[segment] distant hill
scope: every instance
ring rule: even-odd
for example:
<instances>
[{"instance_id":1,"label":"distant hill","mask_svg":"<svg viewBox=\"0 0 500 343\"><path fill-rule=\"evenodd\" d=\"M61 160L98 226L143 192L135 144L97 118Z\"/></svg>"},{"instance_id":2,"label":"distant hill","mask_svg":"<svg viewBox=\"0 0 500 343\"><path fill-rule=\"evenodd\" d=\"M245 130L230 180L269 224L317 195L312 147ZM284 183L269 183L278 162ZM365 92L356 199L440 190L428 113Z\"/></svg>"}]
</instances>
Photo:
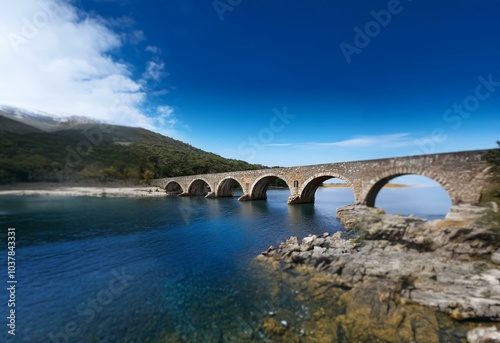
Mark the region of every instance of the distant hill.
<instances>
[{"instance_id":1,"label":"distant hill","mask_svg":"<svg viewBox=\"0 0 500 343\"><path fill-rule=\"evenodd\" d=\"M27 182L79 182L83 181L112 182L123 180L137 182L144 179L241 170L262 169L262 165L253 165L239 160L227 159L215 154L206 152L174 139L140 128L107 125L74 117L70 120L61 121L50 119L38 114L34 115L13 112L3 108L0 112L0 183Z\"/></svg>"},{"instance_id":2,"label":"distant hill","mask_svg":"<svg viewBox=\"0 0 500 343\"><path fill-rule=\"evenodd\" d=\"M0 132L3 136L4 133L12 133L25 134L30 133L41 132L41 130L34 127L15 120L14 120L1 116L3 114L1 110L0 112Z\"/></svg>"}]
</instances>

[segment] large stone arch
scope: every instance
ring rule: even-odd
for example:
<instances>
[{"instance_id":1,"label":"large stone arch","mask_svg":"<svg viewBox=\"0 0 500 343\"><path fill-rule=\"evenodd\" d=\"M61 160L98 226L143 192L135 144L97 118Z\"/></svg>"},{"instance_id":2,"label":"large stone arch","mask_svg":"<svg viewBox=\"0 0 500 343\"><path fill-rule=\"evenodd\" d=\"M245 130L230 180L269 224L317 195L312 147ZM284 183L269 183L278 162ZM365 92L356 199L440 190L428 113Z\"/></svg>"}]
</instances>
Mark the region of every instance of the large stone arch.
<instances>
[{"instance_id":1,"label":"large stone arch","mask_svg":"<svg viewBox=\"0 0 500 343\"><path fill-rule=\"evenodd\" d=\"M188 189L187 193L190 195L206 195L205 188L207 185L210 189L211 190L207 193L209 194L214 191L214 188L212 184L204 178L197 178L192 180L188 187Z\"/></svg>"},{"instance_id":2,"label":"large stone arch","mask_svg":"<svg viewBox=\"0 0 500 343\"><path fill-rule=\"evenodd\" d=\"M216 191L217 197L233 197L232 188L233 190L234 183L238 183L243 190L243 187L244 183L236 177L232 176L229 176L222 179L217 186Z\"/></svg>"},{"instance_id":3,"label":"large stone arch","mask_svg":"<svg viewBox=\"0 0 500 343\"><path fill-rule=\"evenodd\" d=\"M363 195L363 203L370 207L374 207L376 198L381 189L390 181L395 178L406 175L417 175L426 177L439 183L448 194L451 200L452 204L456 204L458 201L454 188L447 180L446 176L435 172L431 170L417 169L402 167L391 170L388 170L382 173L376 175L376 177L369 182L364 188L365 191Z\"/></svg>"},{"instance_id":4,"label":"large stone arch","mask_svg":"<svg viewBox=\"0 0 500 343\"><path fill-rule=\"evenodd\" d=\"M350 179L343 175L338 173L332 172L321 172L323 173L318 173L311 176L303 182L301 187L298 190L298 194L300 198L300 203L313 203L315 199L315 193L319 186L325 181L329 179L334 178L339 179L345 181L348 186L352 191L356 200L356 198L358 193L355 185Z\"/></svg>"},{"instance_id":5,"label":"large stone arch","mask_svg":"<svg viewBox=\"0 0 500 343\"><path fill-rule=\"evenodd\" d=\"M253 200L263 200L267 199L267 190L269 186L274 180L278 179L282 179L287 185L291 192L293 184L289 179L281 175L269 173L261 176L256 179L251 186L249 191L250 199Z\"/></svg>"},{"instance_id":6,"label":"large stone arch","mask_svg":"<svg viewBox=\"0 0 500 343\"><path fill-rule=\"evenodd\" d=\"M167 193L172 194L180 194L184 192L185 191L180 183L176 181L172 180L168 182L167 182L164 188Z\"/></svg>"}]
</instances>

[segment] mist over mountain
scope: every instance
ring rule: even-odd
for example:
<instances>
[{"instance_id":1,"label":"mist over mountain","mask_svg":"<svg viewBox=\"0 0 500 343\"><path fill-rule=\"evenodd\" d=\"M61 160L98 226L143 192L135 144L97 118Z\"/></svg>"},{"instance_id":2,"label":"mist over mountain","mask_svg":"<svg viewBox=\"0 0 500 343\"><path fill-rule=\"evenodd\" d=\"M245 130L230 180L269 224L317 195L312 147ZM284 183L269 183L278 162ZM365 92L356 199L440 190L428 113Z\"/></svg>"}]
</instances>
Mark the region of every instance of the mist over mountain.
<instances>
[{"instance_id":1,"label":"mist over mountain","mask_svg":"<svg viewBox=\"0 0 500 343\"><path fill-rule=\"evenodd\" d=\"M26 110L14 107L4 106L0 106L0 116L2 116L28 125L39 129L43 131L54 131L73 128L76 126L84 124L98 124L101 122L86 117L80 116L59 117L40 111L34 111Z\"/></svg>"}]
</instances>

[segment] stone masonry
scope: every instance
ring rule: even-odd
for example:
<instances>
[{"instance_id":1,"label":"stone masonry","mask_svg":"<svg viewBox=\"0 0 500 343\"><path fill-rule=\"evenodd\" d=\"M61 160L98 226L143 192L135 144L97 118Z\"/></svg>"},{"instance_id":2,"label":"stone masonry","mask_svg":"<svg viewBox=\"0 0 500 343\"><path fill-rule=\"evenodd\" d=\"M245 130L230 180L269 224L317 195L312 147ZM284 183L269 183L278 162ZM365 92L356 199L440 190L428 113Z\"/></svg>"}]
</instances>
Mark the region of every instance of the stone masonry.
<instances>
[{"instance_id":1,"label":"stone masonry","mask_svg":"<svg viewBox=\"0 0 500 343\"><path fill-rule=\"evenodd\" d=\"M314 202L316 189L327 179L336 178L344 180L353 191L356 203L373 207L378 193L391 179L399 176L413 174L425 176L438 182L448 192L453 205L466 204L476 205L479 201L482 191L488 180L490 167L482 157L485 151L466 151L461 152L414 156L383 159L291 167L187 176L158 179L152 180L152 185L164 189L169 193L186 196L205 195L209 198L228 197L232 196L232 187L234 182L239 183L243 191L243 195L238 199L243 201L250 200L262 200L267 198L266 192L269 186L275 179L280 178L286 182L290 190L289 204L310 203Z\"/></svg>"}]
</instances>

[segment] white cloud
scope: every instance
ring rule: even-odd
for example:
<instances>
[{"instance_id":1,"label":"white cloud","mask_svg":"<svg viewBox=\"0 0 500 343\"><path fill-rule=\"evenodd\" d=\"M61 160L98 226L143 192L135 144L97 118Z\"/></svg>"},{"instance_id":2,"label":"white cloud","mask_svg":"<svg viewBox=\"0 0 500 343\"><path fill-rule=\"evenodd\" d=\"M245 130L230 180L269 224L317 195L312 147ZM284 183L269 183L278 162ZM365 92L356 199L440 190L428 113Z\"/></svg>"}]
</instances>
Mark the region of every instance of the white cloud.
<instances>
[{"instance_id":1,"label":"white cloud","mask_svg":"<svg viewBox=\"0 0 500 343\"><path fill-rule=\"evenodd\" d=\"M363 147L384 148L401 147L408 146L414 144L414 140L410 136L408 133L400 133L396 134L383 135L363 136L335 142L319 143L314 142L310 143L307 143L307 145L317 146L332 147L348 147L352 148Z\"/></svg>"},{"instance_id":2,"label":"white cloud","mask_svg":"<svg viewBox=\"0 0 500 343\"><path fill-rule=\"evenodd\" d=\"M290 143L271 143L269 144L263 144L263 146L274 147L286 147L294 145Z\"/></svg>"},{"instance_id":3,"label":"white cloud","mask_svg":"<svg viewBox=\"0 0 500 343\"><path fill-rule=\"evenodd\" d=\"M129 35L129 39L132 44L138 44L141 42L146 40L146 37L143 31L141 30L133 30Z\"/></svg>"},{"instance_id":4,"label":"white cloud","mask_svg":"<svg viewBox=\"0 0 500 343\"><path fill-rule=\"evenodd\" d=\"M145 51L150 52L154 54L159 54L161 53L161 49L155 46L152 46L150 45L145 48Z\"/></svg>"},{"instance_id":5,"label":"white cloud","mask_svg":"<svg viewBox=\"0 0 500 343\"><path fill-rule=\"evenodd\" d=\"M157 111L158 115L157 115L156 119L161 126L167 126L171 128L178 122L176 118L174 118L173 114L174 110L172 107L163 105L165 106L159 106L157 107Z\"/></svg>"},{"instance_id":6,"label":"white cloud","mask_svg":"<svg viewBox=\"0 0 500 343\"><path fill-rule=\"evenodd\" d=\"M153 80L157 82L160 82L163 76L168 75L164 70L166 65L162 62L155 59L155 60L148 61L146 68L146 71L143 73L142 78L147 81L148 80Z\"/></svg>"},{"instance_id":7,"label":"white cloud","mask_svg":"<svg viewBox=\"0 0 500 343\"><path fill-rule=\"evenodd\" d=\"M165 116L166 112L160 113L161 120L149 117L143 110L148 99L148 81L159 81L165 74L165 65L157 56L149 62L141 80L134 79L132 72L133 67L126 62L112 57L124 44L144 40L146 35L140 30L130 31L126 38L113 28L119 21L131 26L131 20L126 17L108 20L85 13L74 7L70 1L62 0L26 0L22 1L0 1L0 105L4 105L47 112L61 117L73 115L84 116L117 124L142 127L162 131L156 126L168 117L166 124L170 130L174 118L172 112Z\"/></svg>"},{"instance_id":8,"label":"white cloud","mask_svg":"<svg viewBox=\"0 0 500 343\"><path fill-rule=\"evenodd\" d=\"M308 149L344 148L366 148L379 149L396 148L416 146L417 142L424 144L432 141L432 137L425 137L415 138L408 133L396 133L398 134L378 135L364 136L356 137L340 141L328 142L318 142L296 143L279 143L263 144L264 146L275 147L296 147Z\"/></svg>"},{"instance_id":9,"label":"white cloud","mask_svg":"<svg viewBox=\"0 0 500 343\"><path fill-rule=\"evenodd\" d=\"M153 91L151 94L154 96L158 96L165 95L170 93L170 91L166 89L162 89L158 91Z\"/></svg>"}]
</instances>

